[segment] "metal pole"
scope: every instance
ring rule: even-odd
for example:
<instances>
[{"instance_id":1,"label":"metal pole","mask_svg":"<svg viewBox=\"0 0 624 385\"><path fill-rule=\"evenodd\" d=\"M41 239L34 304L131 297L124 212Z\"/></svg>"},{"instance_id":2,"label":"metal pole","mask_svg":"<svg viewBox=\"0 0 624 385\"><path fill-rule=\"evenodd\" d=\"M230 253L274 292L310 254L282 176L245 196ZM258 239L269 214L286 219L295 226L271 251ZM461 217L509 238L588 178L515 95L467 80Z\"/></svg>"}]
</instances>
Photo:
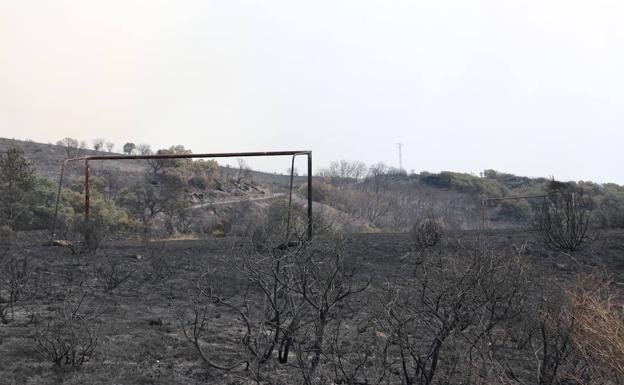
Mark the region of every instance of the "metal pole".
<instances>
[{"instance_id":1,"label":"metal pole","mask_svg":"<svg viewBox=\"0 0 624 385\"><path fill-rule=\"evenodd\" d=\"M87 221L89 220L90 208L90 172L89 161L85 159L85 220Z\"/></svg>"},{"instance_id":2,"label":"metal pole","mask_svg":"<svg viewBox=\"0 0 624 385\"><path fill-rule=\"evenodd\" d=\"M308 226L307 230L308 234L308 240L311 240L312 236L312 224L313 226L312 208L312 154L310 151L308 154L308 166L307 164L308 172L307 170L308 176L307 186L308 204Z\"/></svg>"},{"instance_id":3,"label":"metal pole","mask_svg":"<svg viewBox=\"0 0 624 385\"><path fill-rule=\"evenodd\" d=\"M482 230L485 230L486 228L486 202L488 202L484 199L482 199L481 204Z\"/></svg>"},{"instance_id":4,"label":"metal pole","mask_svg":"<svg viewBox=\"0 0 624 385\"><path fill-rule=\"evenodd\" d=\"M63 178L65 167L67 163L66 161L63 161L60 175L58 189L54 215L51 232L51 238L50 243L52 244L54 240L56 228L58 211L60 201L62 186Z\"/></svg>"},{"instance_id":5,"label":"metal pole","mask_svg":"<svg viewBox=\"0 0 624 385\"><path fill-rule=\"evenodd\" d=\"M288 207L287 222L285 238L285 243L287 246L289 241L290 235L290 228L291 218L293 185L294 177L294 166L296 154L292 156L290 175L289 196Z\"/></svg>"}]
</instances>

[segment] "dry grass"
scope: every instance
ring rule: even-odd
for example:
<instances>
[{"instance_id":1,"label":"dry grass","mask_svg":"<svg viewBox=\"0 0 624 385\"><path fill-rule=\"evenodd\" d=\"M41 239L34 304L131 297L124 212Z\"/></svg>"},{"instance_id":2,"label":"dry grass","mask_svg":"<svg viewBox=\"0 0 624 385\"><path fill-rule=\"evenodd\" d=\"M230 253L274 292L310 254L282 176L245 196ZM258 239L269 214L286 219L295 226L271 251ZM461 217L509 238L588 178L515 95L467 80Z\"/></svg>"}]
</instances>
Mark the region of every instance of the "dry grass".
<instances>
[{"instance_id":1,"label":"dry grass","mask_svg":"<svg viewBox=\"0 0 624 385\"><path fill-rule=\"evenodd\" d=\"M196 234L173 234L167 238L161 239L155 239L150 241L154 241L157 242L167 241L171 241L192 240L196 240L200 239L198 235Z\"/></svg>"},{"instance_id":2,"label":"dry grass","mask_svg":"<svg viewBox=\"0 0 624 385\"><path fill-rule=\"evenodd\" d=\"M612 369L620 378L624 377L624 304L611 288L611 282L596 274L592 274L583 279L578 280L576 284L567 292L571 305L570 316L575 320L575 343L577 348L587 361L596 363Z\"/></svg>"}]
</instances>

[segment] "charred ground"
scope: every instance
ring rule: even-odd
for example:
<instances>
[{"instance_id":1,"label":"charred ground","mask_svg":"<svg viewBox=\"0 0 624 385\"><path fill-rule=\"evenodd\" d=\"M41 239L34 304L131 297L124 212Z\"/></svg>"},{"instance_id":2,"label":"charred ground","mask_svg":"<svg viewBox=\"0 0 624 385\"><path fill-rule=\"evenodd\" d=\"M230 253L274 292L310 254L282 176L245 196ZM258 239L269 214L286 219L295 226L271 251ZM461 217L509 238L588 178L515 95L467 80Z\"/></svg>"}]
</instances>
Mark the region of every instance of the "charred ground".
<instances>
[{"instance_id":1,"label":"charred ground","mask_svg":"<svg viewBox=\"0 0 624 385\"><path fill-rule=\"evenodd\" d=\"M5 384L225 384L248 383L250 374L241 366L231 371L223 371L207 367L182 334L177 311L192 302L192 293L201 275L205 275L229 297L245 293L250 298L261 298L233 265L234 256L244 241L240 238L218 238L160 241L107 241L95 255L74 255L64 248L43 246L48 237L42 232L18 233L19 254L28 260L29 268L38 275L38 287L36 296L20 305L14 321L0 326L0 383ZM601 231L598 240L587 249L574 255L546 250L530 231L457 232L446 235L448 242L469 244L480 243L490 249L513 256L520 248L535 281L545 281L553 286L566 285L582 273L607 272L614 278L614 285L621 290L624 286L624 260L620 257L624 247L624 231ZM98 314L98 347L92 359L77 370L65 367L59 368L41 359L34 338L31 314L48 314L61 306L70 291L88 292L90 303ZM353 234L345 237L346 258L359 266L358 281L371 283L369 288L349 304L355 308L364 308L378 299L376 291L411 269L414 250L412 240L406 234ZM235 313L224 308L211 308L206 335L206 351L215 361L227 361L236 355L243 326ZM301 380L293 366L276 364L270 377L277 379L277 383L296 383ZM130 277L112 289L106 290L106 274L98 274L99 269L108 269L116 265L121 271L131 273ZM539 364L528 358L520 372L531 376ZM361 311L350 322L357 324L365 322L369 314Z\"/></svg>"}]
</instances>

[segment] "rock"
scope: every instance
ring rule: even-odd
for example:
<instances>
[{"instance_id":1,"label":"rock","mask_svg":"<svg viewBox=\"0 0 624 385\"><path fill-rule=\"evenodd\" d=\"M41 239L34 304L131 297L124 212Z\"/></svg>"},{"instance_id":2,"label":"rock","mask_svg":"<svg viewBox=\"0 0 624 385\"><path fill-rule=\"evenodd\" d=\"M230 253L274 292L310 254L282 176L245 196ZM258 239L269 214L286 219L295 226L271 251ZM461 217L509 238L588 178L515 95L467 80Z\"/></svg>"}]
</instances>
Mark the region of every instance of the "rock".
<instances>
[{"instance_id":1,"label":"rock","mask_svg":"<svg viewBox=\"0 0 624 385\"><path fill-rule=\"evenodd\" d=\"M52 246L65 247L73 248L73 244L69 241L65 240L53 240L52 242Z\"/></svg>"}]
</instances>

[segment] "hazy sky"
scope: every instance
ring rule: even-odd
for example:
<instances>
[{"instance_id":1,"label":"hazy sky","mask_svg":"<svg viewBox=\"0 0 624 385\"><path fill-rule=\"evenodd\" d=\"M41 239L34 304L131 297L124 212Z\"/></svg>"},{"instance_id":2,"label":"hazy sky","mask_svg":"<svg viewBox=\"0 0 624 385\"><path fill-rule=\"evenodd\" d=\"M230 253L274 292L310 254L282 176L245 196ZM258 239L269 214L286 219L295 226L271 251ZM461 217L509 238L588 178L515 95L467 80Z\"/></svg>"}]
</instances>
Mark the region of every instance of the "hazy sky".
<instances>
[{"instance_id":1,"label":"hazy sky","mask_svg":"<svg viewBox=\"0 0 624 385\"><path fill-rule=\"evenodd\" d=\"M404 167L408 170L479 172L489 168L526 175L623 183L624 103L624 1L535 0L320 1L274 0L251 1L71 0L0 0L0 136L51 142L70 135L88 141L101 136L120 145L127 141L150 143L155 149L179 143L197 152L260 151L290 149L313 149L316 167L341 158L398 165L396 142L404 143ZM288 167L287 158L276 162L254 163L257 167L282 171Z\"/></svg>"}]
</instances>

